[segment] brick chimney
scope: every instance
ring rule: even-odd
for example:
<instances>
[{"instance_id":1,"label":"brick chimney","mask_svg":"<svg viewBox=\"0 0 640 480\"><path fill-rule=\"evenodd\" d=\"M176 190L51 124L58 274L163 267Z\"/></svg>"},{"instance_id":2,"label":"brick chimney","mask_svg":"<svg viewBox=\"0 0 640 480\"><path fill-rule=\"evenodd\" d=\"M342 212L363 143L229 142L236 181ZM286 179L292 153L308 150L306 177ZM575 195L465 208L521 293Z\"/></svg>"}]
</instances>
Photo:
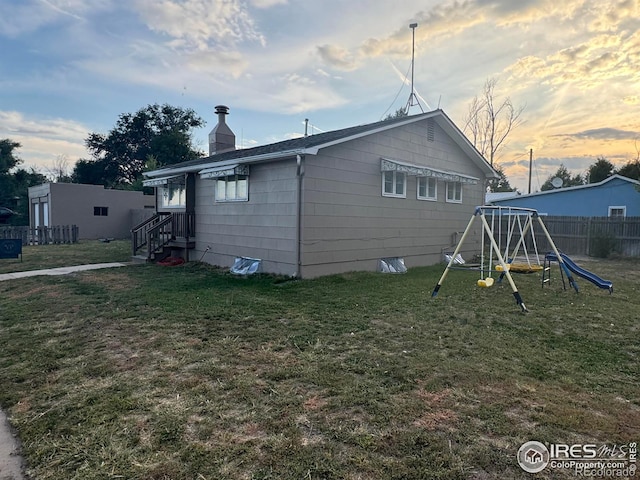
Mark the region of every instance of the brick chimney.
<instances>
[{"instance_id":1,"label":"brick chimney","mask_svg":"<svg viewBox=\"0 0 640 480\"><path fill-rule=\"evenodd\" d=\"M213 155L232 150L235 150L235 136L234 134L226 123L225 118L229 111L229 107L222 105L215 106L215 112L218 116L218 123L209 134L209 155Z\"/></svg>"}]
</instances>

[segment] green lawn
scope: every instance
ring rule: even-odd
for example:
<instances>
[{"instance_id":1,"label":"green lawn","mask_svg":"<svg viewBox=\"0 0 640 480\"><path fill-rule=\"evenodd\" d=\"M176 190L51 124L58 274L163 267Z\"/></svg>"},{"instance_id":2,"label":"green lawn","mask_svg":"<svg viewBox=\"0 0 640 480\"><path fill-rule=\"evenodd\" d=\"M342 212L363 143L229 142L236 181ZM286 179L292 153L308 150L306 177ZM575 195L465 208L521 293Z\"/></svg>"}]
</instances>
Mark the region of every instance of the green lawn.
<instances>
[{"instance_id":1,"label":"green lawn","mask_svg":"<svg viewBox=\"0 0 640 480\"><path fill-rule=\"evenodd\" d=\"M24 245L22 259L0 259L0 274L14 272L94 263L127 262L131 260L131 242L127 240L117 240L106 243L98 240L83 240L78 243L72 244L44 245Z\"/></svg>"},{"instance_id":2,"label":"green lawn","mask_svg":"<svg viewBox=\"0 0 640 480\"><path fill-rule=\"evenodd\" d=\"M639 338L640 272L638 261L591 261L581 264L615 283L614 295L580 280L581 293L562 291L557 270L550 288L541 289L537 274L514 277L530 313L521 314L507 285L478 289L474 272L451 272L435 300L429 296L444 267L415 268L404 275L357 273L300 281L264 276L238 278L198 262L176 267L141 265L55 277L34 277L0 283L0 402L20 435L30 474L39 480L56 479L489 479L574 478L574 474L546 471L532 477L517 466L516 451L528 439L554 443L624 443L640 440Z\"/></svg>"}]
</instances>

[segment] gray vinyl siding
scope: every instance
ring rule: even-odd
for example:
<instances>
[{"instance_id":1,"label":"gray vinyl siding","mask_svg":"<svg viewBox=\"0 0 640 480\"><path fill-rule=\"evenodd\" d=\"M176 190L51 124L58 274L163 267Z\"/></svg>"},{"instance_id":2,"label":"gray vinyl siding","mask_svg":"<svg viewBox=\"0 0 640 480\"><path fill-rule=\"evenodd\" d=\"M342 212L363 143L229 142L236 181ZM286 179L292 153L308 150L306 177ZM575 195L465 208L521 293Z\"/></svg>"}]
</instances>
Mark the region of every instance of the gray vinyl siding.
<instances>
[{"instance_id":1,"label":"gray vinyl siding","mask_svg":"<svg viewBox=\"0 0 640 480\"><path fill-rule=\"evenodd\" d=\"M242 256L262 259L262 271L287 275L297 275L296 233L297 229L297 188L296 163L294 159L264 164L251 165L249 179L249 200L234 202L215 202L215 179L196 179L196 247L191 257L215 265L230 267L236 257Z\"/></svg>"},{"instance_id":2,"label":"gray vinyl siding","mask_svg":"<svg viewBox=\"0 0 640 480\"><path fill-rule=\"evenodd\" d=\"M354 270L376 270L379 258L403 256L408 267L433 264L442 260L442 254L464 230L476 206L483 203L485 180L483 174L448 136L435 124L435 141L427 141L425 121L373 135L322 150L319 155L305 157L304 196L302 227L302 276L309 277ZM447 203L445 181L437 180L437 201L417 200L417 177L407 176L406 198L383 197L382 190L381 157L474 176L480 179L477 185L463 184L462 204ZM463 255L477 251L477 241L470 239Z\"/></svg>"}]
</instances>

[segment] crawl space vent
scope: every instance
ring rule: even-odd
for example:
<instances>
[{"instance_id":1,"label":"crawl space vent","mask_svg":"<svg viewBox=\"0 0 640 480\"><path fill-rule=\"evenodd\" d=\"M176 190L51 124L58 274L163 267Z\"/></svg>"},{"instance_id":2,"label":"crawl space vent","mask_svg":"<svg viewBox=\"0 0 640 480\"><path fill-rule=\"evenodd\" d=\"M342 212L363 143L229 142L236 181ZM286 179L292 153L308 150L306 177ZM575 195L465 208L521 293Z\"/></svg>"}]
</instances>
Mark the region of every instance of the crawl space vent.
<instances>
[{"instance_id":1,"label":"crawl space vent","mask_svg":"<svg viewBox=\"0 0 640 480\"><path fill-rule=\"evenodd\" d=\"M401 257L392 257L388 258L381 258L379 264L379 271L383 273L406 273L407 269L404 263L404 259Z\"/></svg>"},{"instance_id":2,"label":"crawl space vent","mask_svg":"<svg viewBox=\"0 0 640 480\"><path fill-rule=\"evenodd\" d=\"M462 256L459 254L457 254L454 260L453 264L463 265L466 263ZM451 261L453 254L451 253L444 253L444 260L447 264Z\"/></svg>"},{"instance_id":3,"label":"crawl space vent","mask_svg":"<svg viewBox=\"0 0 640 480\"><path fill-rule=\"evenodd\" d=\"M243 275L250 275L255 273L259 270L261 263L261 259L258 259L246 257L236 257L233 265L230 270L232 274Z\"/></svg>"}]
</instances>

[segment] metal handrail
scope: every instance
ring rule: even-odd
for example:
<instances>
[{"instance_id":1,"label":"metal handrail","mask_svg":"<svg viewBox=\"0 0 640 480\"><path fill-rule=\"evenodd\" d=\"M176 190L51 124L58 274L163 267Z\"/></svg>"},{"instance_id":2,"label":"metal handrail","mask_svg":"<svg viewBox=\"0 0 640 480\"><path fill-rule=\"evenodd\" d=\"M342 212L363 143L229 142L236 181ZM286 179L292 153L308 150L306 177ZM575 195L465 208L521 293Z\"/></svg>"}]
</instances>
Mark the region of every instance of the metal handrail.
<instances>
[{"instance_id":1,"label":"metal handrail","mask_svg":"<svg viewBox=\"0 0 640 480\"><path fill-rule=\"evenodd\" d=\"M147 245L147 234L149 230L154 228L163 218L172 215L169 213L161 212L154 215L148 219L140 223L131 229L132 237L132 254L136 255L138 251Z\"/></svg>"},{"instance_id":2,"label":"metal handrail","mask_svg":"<svg viewBox=\"0 0 640 480\"><path fill-rule=\"evenodd\" d=\"M172 240L173 236L173 214L171 214L160 221L147 231L146 238L146 243L148 247L147 256L149 258Z\"/></svg>"},{"instance_id":3,"label":"metal handrail","mask_svg":"<svg viewBox=\"0 0 640 480\"><path fill-rule=\"evenodd\" d=\"M188 240L194 236L195 232L195 213L178 212L170 213L160 212L136 226L132 231L132 245L133 255L136 255L143 247L147 246L147 258L151 258L153 254L158 252L166 245L177 238L184 238Z\"/></svg>"}]
</instances>

